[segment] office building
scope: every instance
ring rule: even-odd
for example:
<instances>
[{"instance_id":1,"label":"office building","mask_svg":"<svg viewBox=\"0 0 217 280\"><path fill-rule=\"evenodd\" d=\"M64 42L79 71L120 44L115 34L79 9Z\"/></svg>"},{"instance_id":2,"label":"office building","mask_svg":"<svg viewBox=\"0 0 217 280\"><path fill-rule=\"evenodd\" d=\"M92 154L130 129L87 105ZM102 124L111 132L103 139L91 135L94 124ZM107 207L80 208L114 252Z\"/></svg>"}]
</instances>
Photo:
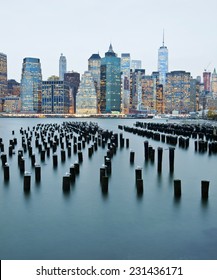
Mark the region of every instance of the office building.
<instances>
[{"instance_id":1,"label":"office building","mask_svg":"<svg viewBox=\"0 0 217 280\"><path fill-rule=\"evenodd\" d=\"M187 113L191 111L190 92L190 82L191 76L189 72L181 71L174 71L167 73L166 78L167 80L166 89L164 93L165 101L165 112L168 113L172 113L174 110L179 112L180 113Z\"/></svg>"},{"instance_id":2,"label":"office building","mask_svg":"<svg viewBox=\"0 0 217 280\"><path fill-rule=\"evenodd\" d=\"M67 71L67 63L66 58L62 53L59 59L59 77L60 81L63 81L64 79L64 75Z\"/></svg>"},{"instance_id":3,"label":"office building","mask_svg":"<svg viewBox=\"0 0 217 280\"><path fill-rule=\"evenodd\" d=\"M22 67L21 88L21 94L20 92L21 100L21 110L24 112L40 112L41 108L41 91L42 77L40 59L36 58L32 58L28 57L29 58L24 58Z\"/></svg>"},{"instance_id":4,"label":"office building","mask_svg":"<svg viewBox=\"0 0 217 280\"><path fill-rule=\"evenodd\" d=\"M69 113L72 114L76 113L76 98L80 82L80 73L72 71L64 74L64 81L68 84L69 88Z\"/></svg>"},{"instance_id":5,"label":"office building","mask_svg":"<svg viewBox=\"0 0 217 280\"><path fill-rule=\"evenodd\" d=\"M209 72L205 71L204 73L203 71L203 77L204 91L206 94L210 92L211 92L211 72Z\"/></svg>"},{"instance_id":6,"label":"office building","mask_svg":"<svg viewBox=\"0 0 217 280\"><path fill-rule=\"evenodd\" d=\"M163 36L163 43L161 47L159 48L158 53L158 64L159 80L159 84L162 84L163 86L164 87L166 83L166 75L168 71L168 50L166 46L164 44L164 34Z\"/></svg>"},{"instance_id":7,"label":"office building","mask_svg":"<svg viewBox=\"0 0 217 280\"><path fill-rule=\"evenodd\" d=\"M198 79L190 79L190 107L189 111L192 112L197 112L199 109L199 103L200 87L200 81L199 83Z\"/></svg>"},{"instance_id":8,"label":"office building","mask_svg":"<svg viewBox=\"0 0 217 280\"><path fill-rule=\"evenodd\" d=\"M159 84L158 86L157 84L156 91L156 105L155 103L156 113L159 114L164 114L165 110L164 102L163 89L163 85Z\"/></svg>"},{"instance_id":9,"label":"office building","mask_svg":"<svg viewBox=\"0 0 217 280\"><path fill-rule=\"evenodd\" d=\"M7 55L0 53L0 112L4 110L4 98L7 94Z\"/></svg>"},{"instance_id":10,"label":"office building","mask_svg":"<svg viewBox=\"0 0 217 280\"><path fill-rule=\"evenodd\" d=\"M20 83L19 83L15 80L14 79L10 79L9 81L8 79L8 95L11 96L9 95L16 96L20 96Z\"/></svg>"},{"instance_id":11,"label":"office building","mask_svg":"<svg viewBox=\"0 0 217 280\"><path fill-rule=\"evenodd\" d=\"M93 78L96 90L97 96L97 112L100 112L100 72L101 62L101 58L99 54L92 54L90 58L88 60L88 70L91 74Z\"/></svg>"},{"instance_id":12,"label":"office building","mask_svg":"<svg viewBox=\"0 0 217 280\"><path fill-rule=\"evenodd\" d=\"M146 112L150 114L155 113L155 109L156 105L155 106L156 100L156 86L154 77L151 75L143 75L142 80L142 102L144 110L146 110Z\"/></svg>"},{"instance_id":13,"label":"office building","mask_svg":"<svg viewBox=\"0 0 217 280\"><path fill-rule=\"evenodd\" d=\"M132 71L135 71L135 69L142 69L142 61L140 60L131 60L131 67Z\"/></svg>"},{"instance_id":14,"label":"office building","mask_svg":"<svg viewBox=\"0 0 217 280\"><path fill-rule=\"evenodd\" d=\"M116 113L120 112L121 108L121 64L120 57L119 59L113 50L112 45L110 44L108 52L105 53L105 57L101 59L100 90L100 112L103 113Z\"/></svg>"},{"instance_id":15,"label":"office building","mask_svg":"<svg viewBox=\"0 0 217 280\"><path fill-rule=\"evenodd\" d=\"M128 53L122 53L121 56L121 90L122 108L122 112L126 114L129 113L130 101L130 71L131 63L130 54Z\"/></svg>"},{"instance_id":16,"label":"office building","mask_svg":"<svg viewBox=\"0 0 217 280\"><path fill-rule=\"evenodd\" d=\"M68 83L63 81L50 80L48 81L43 81L42 84L42 113L53 114L68 114L69 112L69 87Z\"/></svg>"},{"instance_id":17,"label":"office building","mask_svg":"<svg viewBox=\"0 0 217 280\"><path fill-rule=\"evenodd\" d=\"M211 84L211 88L212 94L214 99L217 99L217 75L216 70L215 68L212 74Z\"/></svg>"},{"instance_id":18,"label":"office building","mask_svg":"<svg viewBox=\"0 0 217 280\"><path fill-rule=\"evenodd\" d=\"M142 94L142 78L144 74L145 76L145 69L135 69L134 72L131 68L130 75L130 113L132 113L136 111L139 111L143 109Z\"/></svg>"},{"instance_id":19,"label":"office building","mask_svg":"<svg viewBox=\"0 0 217 280\"><path fill-rule=\"evenodd\" d=\"M81 80L77 95L76 104L76 114L97 114L97 95L93 77L90 71L85 71L81 78Z\"/></svg>"}]
</instances>

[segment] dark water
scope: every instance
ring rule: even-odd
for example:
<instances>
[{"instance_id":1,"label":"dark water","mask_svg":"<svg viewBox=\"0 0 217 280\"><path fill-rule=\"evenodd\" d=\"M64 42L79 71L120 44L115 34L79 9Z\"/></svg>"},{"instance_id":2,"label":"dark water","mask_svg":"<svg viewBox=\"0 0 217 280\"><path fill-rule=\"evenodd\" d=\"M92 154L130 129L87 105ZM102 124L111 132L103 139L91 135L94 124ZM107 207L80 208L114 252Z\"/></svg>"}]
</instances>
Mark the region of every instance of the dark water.
<instances>
[{"instance_id":1,"label":"dark water","mask_svg":"<svg viewBox=\"0 0 217 280\"><path fill-rule=\"evenodd\" d=\"M50 158L46 157L45 163L41 162L38 150L35 149L37 161L42 167L42 178L39 184L35 184L34 173L28 153L24 154L26 161L26 170L32 173L31 190L28 195L23 192L23 176L18 169L17 158L17 151L21 146L21 136L19 132L20 127L31 128L38 123L63 123L64 119L0 119L0 135L5 145L5 152L8 153L9 138L17 137L16 153L12 158L8 157L10 168L10 179L8 183L4 182L2 165L0 172L0 259L7 259L217 259L217 174L216 170L217 156L202 155L194 152L194 143L191 139L189 150L183 150L177 146L175 152L175 170L172 177L169 172L168 145L149 139L149 144L155 148L159 146L163 147L163 171L160 177L157 173L157 159L154 164L149 162L145 164L143 142L148 139L139 136L118 130L118 124L134 125L135 120L104 119L86 120L97 122L100 127L118 132L122 132L125 138L129 138L130 148L118 149L112 160L112 173L109 179L109 191L107 196L103 195L101 191L99 176L99 170L104 161L106 150L100 146L91 159L88 158L87 145L83 152L84 160L80 167L80 173L71 189L70 193L64 194L62 190L62 176L69 171L69 166L77 160L77 155L73 155L63 163L59 162L57 169L53 170L52 157L52 150ZM136 191L134 174L136 166L141 166L143 170L144 188L143 196L139 197ZM201 180L210 180L209 200L205 202L201 201ZM178 201L174 199L173 190L173 179L182 179L182 197ZM135 165L130 165L129 159L130 149L135 151ZM15 129L15 135L11 134Z\"/></svg>"}]
</instances>

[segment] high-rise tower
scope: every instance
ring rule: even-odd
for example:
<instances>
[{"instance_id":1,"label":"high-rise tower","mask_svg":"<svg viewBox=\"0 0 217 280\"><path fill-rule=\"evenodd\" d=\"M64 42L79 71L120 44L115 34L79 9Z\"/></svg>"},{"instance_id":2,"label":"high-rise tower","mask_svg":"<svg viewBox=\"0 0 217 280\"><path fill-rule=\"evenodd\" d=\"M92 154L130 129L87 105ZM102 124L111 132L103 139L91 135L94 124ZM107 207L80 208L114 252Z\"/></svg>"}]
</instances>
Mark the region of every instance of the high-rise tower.
<instances>
[{"instance_id":1,"label":"high-rise tower","mask_svg":"<svg viewBox=\"0 0 217 280\"><path fill-rule=\"evenodd\" d=\"M22 69L21 86L21 110L27 112L38 112L40 111L41 103L41 89L42 79L41 68L40 59L36 58L24 58L23 63Z\"/></svg>"},{"instance_id":2,"label":"high-rise tower","mask_svg":"<svg viewBox=\"0 0 217 280\"><path fill-rule=\"evenodd\" d=\"M163 87L165 86L166 82L166 74L168 71L168 50L166 46L164 44L164 32L163 34L163 43L161 47L159 48L158 53L158 65L159 79L159 83L163 85Z\"/></svg>"},{"instance_id":3,"label":"high-rise tower","mask_svg":"<svg viewBox=\"0 0 217 280\"><path fill-rule=\"evenodd\" d=\"M122 85L122 111L125 113L129 113L130 101L130 69L131 63L130 54L128 53L122 53L121 56L121 71L122 77L121 75Z\"/></svg>"},{"instance_id":4,"label":"high-rise tower","mask_svg":"<svg viewBox=\"0 0 217 280\"><path fill-rule=\"evenodd\" d=\"M97 96L95 87L94 82L93 76L92 75L89 71L85 71L81 78L81 80L77 95L76 104L76 113L79 114L97 114Z\"/></svg>"},{"instance_id":5,"label":"high-rise tower","mask_svg":"<svg viewBox=\"0 0 217 280\"><path fill-rule=\"evenodd\" d=\"M121 108L121 63L120 58L118 58L116 53L114 52L111 44L110 44L108 52L105 53L105 57L101 59L101 68L100 91L100 109L101 113L103 113L120 112Z\"/></svg>"},{"instance_id":6,"label":"high-rise tower","mask_svg":"<svg viewBox=\"0 0 217 280\"><path fill-rule=\"evenodd\" d=\"M94 82L95 87L97 96L97 110L99 113L100 109L100 78L100 74L101 58L99 54L92 54L90 58L88 60L88 70L92 75Z\"/></svg>"},{"instance_id":7,"label":"high-rise tower","mask_svg":"<svg viewBox=\"0 0 217 280\"><path fill-rule=\"evenodd\" d=\"M216 100L217 96L217 75L216 70L215 68L212 74L211 88L213 96Z\"/></svg>"},{"instance_id":8,"label":"high-rise tower","mask_svg":"<svg viewBox=\"0 0 217 280\"><path fill-rule=\"evenodd\" d=\"M64 75L67 71L67 65L66 58L62 53L59 59L59 78L62 82L64 79Z\"/></svg>"},{"instance_id":9,"label":"high-rise tower","mask_svg":"<svg viewBox=\"0 0 217 280\"><path fill-rule=\"evenodd\" d=\"M5 96L6 94L7 96L7 55L3 54L4 53L0 53L0 98Z\"/></svg>"},{"instance_id":10,"label":"high-rise tower","mask_svg":"<svg viewBox=\"0 0 217 280\"><path fill-rule=\"evenodd\" d=\"M209 93L211 90L211 72L209 72L205 70L203 73L203 79L204 87L204 91L205 93Z\"/></svg>"}]
</instances>

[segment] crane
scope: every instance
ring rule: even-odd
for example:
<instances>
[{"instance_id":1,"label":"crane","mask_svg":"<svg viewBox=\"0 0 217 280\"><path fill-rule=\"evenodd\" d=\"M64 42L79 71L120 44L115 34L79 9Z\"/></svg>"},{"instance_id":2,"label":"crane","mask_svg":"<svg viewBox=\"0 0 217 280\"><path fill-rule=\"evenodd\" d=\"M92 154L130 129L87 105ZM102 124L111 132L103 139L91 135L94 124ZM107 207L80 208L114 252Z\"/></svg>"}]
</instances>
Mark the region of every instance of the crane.
<instances>
[{"instance_id":1,"label":"crane","mask_svg":"<svg viewBox=\"0 0 217 280\"><path fill-rule=\"evenodd\" d=\"M204 70L204 72L207 72L208 67L209 67L211 63L210 61Z\"/></svg>"}]
</instances>

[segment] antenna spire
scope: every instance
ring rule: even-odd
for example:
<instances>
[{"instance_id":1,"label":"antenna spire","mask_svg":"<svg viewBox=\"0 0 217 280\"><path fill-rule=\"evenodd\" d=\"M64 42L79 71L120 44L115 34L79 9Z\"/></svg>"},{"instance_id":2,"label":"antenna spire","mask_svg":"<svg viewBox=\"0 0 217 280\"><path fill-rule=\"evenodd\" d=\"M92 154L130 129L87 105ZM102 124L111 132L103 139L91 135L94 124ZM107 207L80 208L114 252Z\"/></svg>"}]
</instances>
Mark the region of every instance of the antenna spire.
<instances>
[{"instance_id":1,"label":"antenna spire","mask_svg":"<svg viewBox=\"0 0 217 280\"><path fill-rule=\"evenodd\" d=\"M163 30L163 47L164 45L164 28Z\"/></svg>"}]
</instances>

